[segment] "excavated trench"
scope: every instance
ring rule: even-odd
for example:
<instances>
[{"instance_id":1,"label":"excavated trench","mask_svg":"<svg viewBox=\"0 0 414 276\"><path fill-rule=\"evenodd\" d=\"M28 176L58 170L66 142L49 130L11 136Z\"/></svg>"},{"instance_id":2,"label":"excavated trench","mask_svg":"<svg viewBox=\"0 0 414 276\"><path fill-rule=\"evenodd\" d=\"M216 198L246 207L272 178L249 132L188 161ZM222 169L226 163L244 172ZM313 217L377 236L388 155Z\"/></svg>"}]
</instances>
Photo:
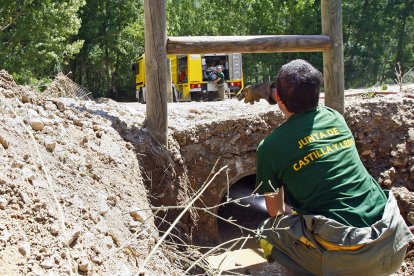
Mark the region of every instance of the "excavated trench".
<instances>
[{"instance_id":1,"label":"excavated trench","mask_svg":"<svg viewBox=\"0 0 414 276\"><path fill-rule=\"evenodd\" d=\"M260 141L275 128L284 122L283 114L275 107L260 102L251 107L235 100L228 100L223 102L209 103L169 104L169 147L167 151L141 137L147 132L142 128L133 128L113 125L123 134L124 139L133 142L138 157L145 173L144 180L149 191L152 206L174 206L186 204L196 192L201 190L207 182L209 186L195 203L196 209L190 209L176 226L176 232L183 240L197 244L216 245L236 235L241 236L253 232L246 230L241 230L217 218L217 214L226 219L233 217L243 227L254 229L267 216L258 198L254 198L254 202L244 202L222 205L227 199L228 192L230 198L244 197L250 194L254 185L256 148ZM414 100L398 95L392 95L364 99L355 97L347 98L344 116L352 132L362 161L368 170L384 189L392 189L399 203L402 214L410 226L414 223L414 202L412 194L414 190L414 117L413 111ZM159 213L160 217L172 222L181 213L179 208L173 208L164 213ZM250 207L240 206L251 203ZM166 223L164 229L170 224Z\"/></svg>"},{"instance_id":2,"label":"excavated trench","mask_svg":"<svg viewBox=\"0 0 414 276\"><path fill-rule=\"evenodd\" d=\"M225 165L226 169L215 177L196 205L201 208L208 207L214 214L199 210L196 214L194 221L189 216L185 224L194 223L186 229L191 232L192 242L206 244L216 244L236 236L247 235L250 231L240 229L216 217L215 214L227 219L232 216L242 227L253 229L266 217L266 213L258 198L249 198L253 201L242 200L239 204L222 205L227 199L228 189L230 198L246 197L254 188L255 164L255 151L258 144L267 134L284 121L282 114L275 109L224 120L213 120L209 122L201 122L189 128L175 128L172 133L179 155L176 162L183 165L187 183L190 191L198 191L211 176ZM346 106L345 118L355 138L356 144L362 160L368 170L384 189L393 189L394 193L414 191L414 129L413 100L402 97L379 97L368 99L349 99ZM414 202L400 200L400 207L403 215L409 224L414 223L412 213ZM405 196L399 197L397 193L397 198L408 198ZM250 203L250 207L241 206Z\"/></svg>"},{"instance_id":3,"label":"excavated trench","mask_svg":"<svg viewBox=\"0 0 414 276\"><path fill-rule=\"evenodd\" d=\"M170 104L168 147L167 151L152 140L146 128L127 124L122 121L114 121L113 126L125 139L133 144L142 169L144 182L149 192L149 198L153 206L181 206L177 208L166 208L167 211L156 213L160 219L156 223L161 231L169 227L181 213L182 207L189 203L194 195L208 184L206 189L195 203L195 208L190 208L175 226L173 234L177 239L177 243L181 241L194 244L215 246L230 239L254 234L255 227L268 216L258 198L241 199L239 203L224 204L228 199L243 198L249 196L254 188L256 168L256 150L258 143L275 128L284 122L283 114L276 108L260 102L251 107L235 100L229 100L223 102L209 103ZM365 99L357 98L347 99L344 116L352 132L362 161L367 169L384 189L391 189L396 197L402 214L408 225L414 225L414 115L413 111L414 100L398 95ZM131 121L144 114L141 106L132 106L137 114ZM245 247L253 247L257 246L253 238ZM235 226L228 222L234 220L241 227Z\"/></svg>"}]
</instances>

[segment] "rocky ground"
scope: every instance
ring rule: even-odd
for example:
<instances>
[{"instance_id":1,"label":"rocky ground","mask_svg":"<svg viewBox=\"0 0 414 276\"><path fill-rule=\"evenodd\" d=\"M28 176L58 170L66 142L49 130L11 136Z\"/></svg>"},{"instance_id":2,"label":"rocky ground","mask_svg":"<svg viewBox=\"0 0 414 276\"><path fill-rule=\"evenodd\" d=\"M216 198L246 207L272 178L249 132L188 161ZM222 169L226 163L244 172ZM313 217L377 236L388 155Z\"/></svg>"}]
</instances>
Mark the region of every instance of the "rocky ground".
<instances>
[{"instance_id":1,"label":"rocky ground","mask_svg":"<svg viewBox=\"0 0 414 276\"><path fill-rule=\"evenodd\" d=\"M140 166L131 145L123 140L119 134L111 125L111 121L98 115L80 111L80 106L69 106L75 101L70 99L66 101L57 99L48 100L37 97L29 88L17 86L3 70L0 74L0 264L0 275L61 275L78 273L82 275L138 275L141 268L153 275L180 275L180 269L173 265L167 257L168 249L158 250L144 269L140 266L158 240L159 234L154 222L153 214L149 209L148 195L143 184Z\"/></svg>"},{"instance_id":2,"label":"rocky ground","mask_svg":"<svg viewBox=\"0 0 414 276\"><path fill-rule=\"evenodd\" d=\"M62 76L46 94L38 93L27 87L18 86L5 71L0 72L0 275L61 275L77 273L83 275L137 275L144 270L147 275L184 275L183 264L196 257L196 253L181 254L177 248L164 243L160 250L153 250L161 234L157 228L155 218L158 214L151 211L150 185L144 186L144 179L151 179L148 168L162 162L163 156L149 165L144 163L149 148L156 153L160 153L148 138L148 134L142 126L145 118L145 105L134 103L118 103L108 99L84 100L59 97L71 95L66 91L71 88L62 84ZM383 187L391 188L397 196L403 215L409 224L414 224L414 121L412 115L414 100L405 96L408 92L385 96L379 101L363 91L355 91L360 95L348 100L347 118L361 147L360 151L364 160ZM192 103L169 103L169 125L171 133L186 130L190 133L196 125L235 121L239 118L253 117L276 108L263 103L248 106L233 99L220 102ZM357 128L358 124L370 124L370 120L379 121L384 114L369 110L372 104L386 106L389 101L391 110L386 115L395 118L397 124L409 134L399 139L400 130L396 128L382 144L368 132ZM168 158L178 163L182 160L179 143L173 135L169 135ZM411 247L406 260L397 275L412 275L414 271L414 252ZM175 168L174 177L185 184L188 172ZM372 147L373 143L381 145L390 157L386 161ZM188 201L190 190L184 190L175 200L182 203ZM132 143L132 138L142 140L142 147ZM187 139L197 139L189 134ZM384 162L393 164L389 166L383 166Z\"/></svg>"}]
</instances>

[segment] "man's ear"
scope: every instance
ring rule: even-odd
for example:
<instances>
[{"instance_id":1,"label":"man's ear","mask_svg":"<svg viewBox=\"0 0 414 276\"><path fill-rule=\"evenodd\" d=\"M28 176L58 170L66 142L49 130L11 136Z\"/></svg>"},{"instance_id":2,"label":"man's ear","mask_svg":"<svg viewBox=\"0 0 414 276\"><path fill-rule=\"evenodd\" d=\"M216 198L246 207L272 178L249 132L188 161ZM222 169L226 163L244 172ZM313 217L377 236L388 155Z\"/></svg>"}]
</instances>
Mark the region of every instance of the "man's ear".
<instances>
[{"instance_id":1,"label":"man's ear","mask_svg":"<svg viewBox=\"0 0 414 276\"><path fill-rule=\"evenodd\" d=\"M278 91L276 91L276 98L277 102L281 101L281 99L279 95Z\"/></svg>"},{"instance_id":2,"label":"man's ear","mask_svg":"<svg viewBox=\"0 0 414 276\"><path fill-rule=\"evenodd\" d=\"M271 99L272 99L277 103L280 99L279 94L278 96L277 89L274 87L272 87L271 90L271 97L270 95Z\"/></svg>"}]
</instances>

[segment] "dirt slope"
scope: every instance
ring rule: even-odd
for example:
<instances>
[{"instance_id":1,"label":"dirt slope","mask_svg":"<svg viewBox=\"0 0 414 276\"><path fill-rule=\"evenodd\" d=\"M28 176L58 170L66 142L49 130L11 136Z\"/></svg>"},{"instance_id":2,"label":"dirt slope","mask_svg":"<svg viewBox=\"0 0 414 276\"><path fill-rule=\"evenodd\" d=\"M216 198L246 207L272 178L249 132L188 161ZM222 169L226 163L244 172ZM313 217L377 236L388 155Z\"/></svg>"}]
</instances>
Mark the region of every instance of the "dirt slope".
<instances>
[{"instance_id":1,"label":"dirt slope","mask_svg":"<svg viewBox=\"0 0 414 276\"><path fill-rule=\"evenodd\" d=\"M43 100L35 97L33 92L24 87L16 86L11 77L2 71L0 75L0 262L0 275L60 275L69 274L71 265L74 272L86 275L138 275L140 265L159 237L149 205L146 189L143 185L140 166L130 144L124 141L111 125L111 121L100 116L80 111L80 107L73 105L74 100ZM162 251L158 251L150 261L146 269L150 275L172 275L179 272L164 255ZM145 211L132 211L140 209Z\"/></svg>"}]
</instances>

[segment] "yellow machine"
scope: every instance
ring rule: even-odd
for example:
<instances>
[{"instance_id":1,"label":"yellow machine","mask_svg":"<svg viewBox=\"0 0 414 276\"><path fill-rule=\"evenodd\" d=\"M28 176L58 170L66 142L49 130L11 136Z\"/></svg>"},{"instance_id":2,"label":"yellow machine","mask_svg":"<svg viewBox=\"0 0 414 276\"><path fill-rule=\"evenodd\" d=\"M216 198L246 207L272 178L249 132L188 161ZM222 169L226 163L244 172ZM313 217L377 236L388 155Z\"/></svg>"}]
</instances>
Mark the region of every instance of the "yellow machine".
<instances>
[{"instance_id":1,"label":"yellow machine","mask_svg":"<svg viewBox=\"0 0 414 276\"><path fill-rule=\"evenodd\" d=\"M200 54L178 55L169 55L167 56L171 63L172 87L174 101L202 101L215 100L219 98L216 85L212 83L216 76L216 67L220 65L223 69L223 73L225 77L226 89L226 94L230 97L238 93L243 87L242 57L240 53L233 53L229 54ZM145 55L142 55L133 66L136 78L136 97L139 102L146 103L145 70Z\"/></svg>"}]
</instances>

